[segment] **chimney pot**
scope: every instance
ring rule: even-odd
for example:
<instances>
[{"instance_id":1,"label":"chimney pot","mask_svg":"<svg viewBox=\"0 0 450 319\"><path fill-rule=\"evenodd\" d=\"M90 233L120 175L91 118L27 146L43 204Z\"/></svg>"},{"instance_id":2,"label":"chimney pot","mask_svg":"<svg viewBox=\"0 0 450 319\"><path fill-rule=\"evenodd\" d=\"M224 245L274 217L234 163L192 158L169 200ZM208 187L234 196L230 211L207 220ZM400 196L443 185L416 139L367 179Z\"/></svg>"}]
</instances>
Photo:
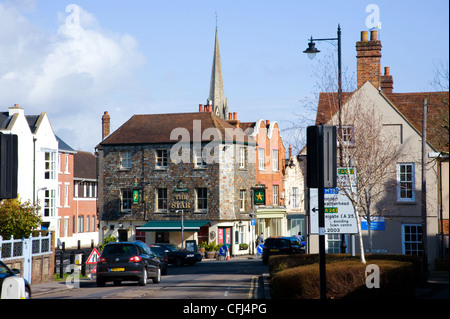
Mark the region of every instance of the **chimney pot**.
<instances>
[{"instance_id":1,"label":"chimney pot","mask_svg":"<svg viewBox=\"0 0 450 319\"><path fill-rule=\"evenodd\" d=\"M374 30L370 31L370 38L371 36L370 40L373 41L377 41L377 30Z\"/></svg>"},{"instance_id":2,"label":"chimney pot","mask_svg":"<svg viewBox=\"0 0 450 319\"><path fill-rule=\"evenodd\" d=\"M211 113L212 111L212 106L210 103L208 106L208 112Z\"/></svg>"},{"instance_id":3,"label":"chimney pot","mask_svg":"<svg viewBox=\"0 0 450 319\"><path fill-rule=\"evenodd\" d=\"M384 70L384 75L389 76L390 74L390 67L385 67Z\"/></svg>"},{"instance_id":4,"label":"chimney pot","mask_svg":"<svg viewBox=\"0 0 450 319\"><path fill-rule=\"evenodd\" d=\"M270 120L266 120L266 126L269 126L270 124Z\"/></svg>"},{"instance_id":5,"label":"chimney pot","mask_svg":"<svg viewBox=\"0 0 450 319\"><path fill-rule=\"evenodd\" d=\"M237 120L237 112L233 112L233 119L236 120Z\"/></svg>"},{"instance_id":6,"label":"chimney pot","mask_svg":"<svg viewBox=\"0 0 450 319\"><path fill-rule=\"evenodd\" d=\"M199 112L203 112L203 105L201 104L199 104Z\"/></svg>"},{"instance_id":7,"label":"chimney pot","mask_svg":"<svg viewBox=\"0 0 450 319\"><path fill-rule=\"evenodd\" d=\"M289 147L289 160L292 156L292 148L290 144Z\"/></svg>"},{"instance_id":8,"label":"chimney pot","mask_svg":"<svg viewBox=\"0 0 450 319\"><path fill-rule=\"evenodd\" d=\"M368 31L361 31L361 41L368 41Z\"/></svg>"}]
</instances>

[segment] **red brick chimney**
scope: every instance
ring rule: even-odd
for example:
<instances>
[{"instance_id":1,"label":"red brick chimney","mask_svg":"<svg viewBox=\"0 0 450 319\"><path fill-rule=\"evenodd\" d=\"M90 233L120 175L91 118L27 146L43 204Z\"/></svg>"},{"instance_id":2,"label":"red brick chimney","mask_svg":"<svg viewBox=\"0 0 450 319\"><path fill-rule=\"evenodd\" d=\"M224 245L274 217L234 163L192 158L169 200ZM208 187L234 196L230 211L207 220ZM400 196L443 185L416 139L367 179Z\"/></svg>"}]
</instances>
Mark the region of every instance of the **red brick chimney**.
<instances>
[{"instance_id":1,"label":"red brick chimney","mask_svg":"<svg viewBox=\"0 0 450 319\"><path fill-rule=\"evenodd\" d=\"M357 60L357 87L358 89L368 81L377 89L381 88L380 87L380 81L381 59L381 41L377 40L377 31L373 29L370 33L370 42L368 39L368 31L361 31L361 41L356 42Z\"/></svg>"},{"instance_id":2,"label":"red brick chimney","mask_svg":"<svg viewBox=\"0 0 450 319\"><path fill-rule=\"evenodd\" d=\"M381 91L385 93L392 93L393 91L393 78L391 74L390 76L390 69L389 67L385 67L384 70L384 75L381 76L381 81L380 85L381 87Z\"/></svg>"},{"instance_id":3,"label":"red brick chimney","mask_svg":"<svg viewBox=\"0 0 450 319\"><path fill-rule=\"evenodd\" d=\"M106 138L110 133L110 117L107 111L105 111L103 116L102 117L102 140Z\"/></svg>"}]
</instances>

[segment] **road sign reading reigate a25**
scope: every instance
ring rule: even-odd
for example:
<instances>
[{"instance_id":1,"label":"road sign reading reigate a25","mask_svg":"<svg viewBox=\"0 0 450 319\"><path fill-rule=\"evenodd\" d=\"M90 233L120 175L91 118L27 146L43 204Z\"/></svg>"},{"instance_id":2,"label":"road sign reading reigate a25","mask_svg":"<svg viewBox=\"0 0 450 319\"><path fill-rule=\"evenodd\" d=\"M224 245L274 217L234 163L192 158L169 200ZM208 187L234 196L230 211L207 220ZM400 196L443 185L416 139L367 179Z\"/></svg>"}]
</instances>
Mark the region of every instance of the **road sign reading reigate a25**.
<instances>
[{"instance_id":1,"label":"road sign reading reigate a25","mask_svg":"<svg viewBox=\"0 0 450 319\"><path fill-rule=\"evenodd\" d=\"M354 234L358 232L357 227L356 215L352 204L349 198L345 194L343 190L337 187L335 188L324 188L324 202L325 218L325 234ZM311 234L319 234L318 219L318 206L317 204L318 188L310 188L310 218ZM351 168L350 171L338 167L337 172L338 185L348 188L350 187L350 180L354 188L356 186L356 168Z\"/></svg>"}]
</instances>

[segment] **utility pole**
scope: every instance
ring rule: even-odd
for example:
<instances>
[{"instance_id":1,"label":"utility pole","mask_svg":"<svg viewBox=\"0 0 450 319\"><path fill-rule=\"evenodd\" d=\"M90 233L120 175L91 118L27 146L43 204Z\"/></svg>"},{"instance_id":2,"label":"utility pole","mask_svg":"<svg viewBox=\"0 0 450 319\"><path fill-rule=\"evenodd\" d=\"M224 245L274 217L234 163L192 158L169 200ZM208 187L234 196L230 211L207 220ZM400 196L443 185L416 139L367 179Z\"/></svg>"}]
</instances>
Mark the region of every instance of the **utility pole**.
<instances>
[{"instance_id":1,"label":"utility pole","mask_svg":"<svg viewBox=\"0 0 450 319\"><path fill-rule=\"evenodd\" d=\"M427 135L426 131L427 127L427 110L428 106L426 97L423 102L423 112L422 135L422 187L421 202L422 232L422 236L423 254L422 258L423 262L423 272L424 280L427 281L428 267L428 260L427 237L427 218L426 179L426 143Z\"/></svg>"}]
</instances>

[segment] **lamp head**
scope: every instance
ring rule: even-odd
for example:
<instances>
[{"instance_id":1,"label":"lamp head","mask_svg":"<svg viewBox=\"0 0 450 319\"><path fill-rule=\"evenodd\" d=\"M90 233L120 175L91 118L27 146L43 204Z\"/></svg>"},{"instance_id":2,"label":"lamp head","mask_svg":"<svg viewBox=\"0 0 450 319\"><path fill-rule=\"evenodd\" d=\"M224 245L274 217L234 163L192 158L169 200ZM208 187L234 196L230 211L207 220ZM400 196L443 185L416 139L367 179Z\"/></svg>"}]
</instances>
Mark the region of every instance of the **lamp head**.
<instances>
[{"instance_id":1,"label":"lamp head","mask_svg":"<svg viewBox=\"0 0 450 319\"><path fill-rule=\"evenodd\" d=\"M302 53L306 53L311 60L316 56L316 54L320 52L319 50L315 48L315 44L312 40L312 37L309 43L308 44L308 48Z\"/></svg>"}]
</instances>

